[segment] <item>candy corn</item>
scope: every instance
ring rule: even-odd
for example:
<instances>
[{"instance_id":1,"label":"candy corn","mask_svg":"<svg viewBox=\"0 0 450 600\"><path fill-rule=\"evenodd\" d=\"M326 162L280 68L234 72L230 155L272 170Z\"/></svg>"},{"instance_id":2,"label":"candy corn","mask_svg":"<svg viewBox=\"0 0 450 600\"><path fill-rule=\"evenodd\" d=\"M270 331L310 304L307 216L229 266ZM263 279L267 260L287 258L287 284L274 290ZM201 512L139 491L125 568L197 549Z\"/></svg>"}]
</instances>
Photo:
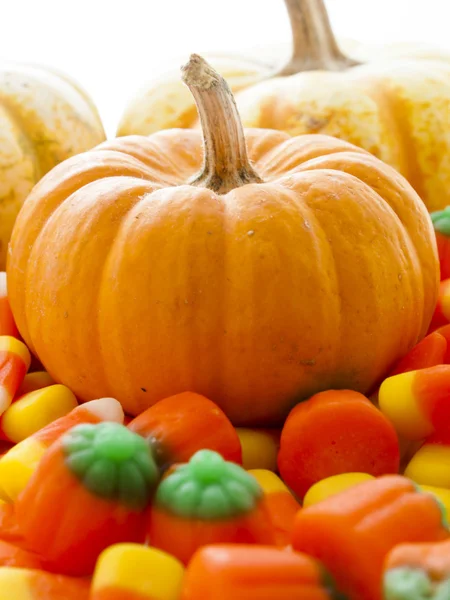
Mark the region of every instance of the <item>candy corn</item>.
<instances>
[{"instance_id":1,"label":"candy corn","mask_svg":"<svg viewBox=\"0 0 450 600\"><path fill-rule=\"evenodd\" d=\"M184 573L184 567L176 558L159 550L138 544L117 544L111 546L102 552L97 562L92 582L91 600L180 600Z\"/></svg>"},{"instance_id":2,"label":"candy corn","mask_svg":"<svg viewBox=\"0 0 450 600\"><path fill-rule=\"evenodd\" d=\"M20 442L56 420L64 416L77 407L77 399L67 386L59 385L53 385L24 394L19 398L5 411L0 420L0 427L5 437L9 440L16 443Z\"/></svg>"},{"instance_id":3,"label":"candy corn","mask_svg":"<svg viewBox=\"0 0 450 600\"><path fill-rule=\"evenodd\" d=\"M421 484L420 489L424 492L431 493L441 503L441 507L445 515L446 520L450 523L450 489L426 485Z\"/></svg>"},{"instance_id":4,"label":"candy corn","mask_svg":"<svg viewBox=\"0 0 450 600\"><path fill-rule=\"evenodd\" d=\"M344 473L323 479L311 486L305 496L303 502L303 507L306 507L322 501L329 497L337 494L363 482L372 480L375 478L371 475L366 473Z\"/></svg>"},{"instance_id":5,"label":"candy corn","mask_svg":"<svg viewBox=\"0 0 450 600\"><path fill-rule=\"evenodd\" d=\"M287 487L279 477L271 471L262 469L256 469L248 471L259 483L264 493L267 513L273 529L274 543L279 546L288 546L290 543L295 517L301 507Z\"/></svg>"},{"instance_id":6,"label":"candy corn","mask_svg":"<svg viewBox=\"0 0 450 600\"><path fill-rule=\"evenodd\" d=\"M0 336L0 414L2 414L10 405L22 382L28 370L31 360L31 356L29 351L25 344L12 336Z\"/></svg>"},{"instance_id":7,"label":"candy corn","mask_svg":"<svg viewBox=\"0 0 450 600\"><path fill-rule=\"evenodd\" d=\"M121 404L116 400L109 397L88 402L77 407L68 414L58 419L16 445L0 458L0 496L11 501L15 500L26 485L44 454L51 444L72 427L82 423L98 423L102 421L110 421L122 423L124 416Z\"/></svg>"},{"instance_id":8,"label":"candy corn","mask_svg":"<svg viewBox=\"0 0 450 600\"><path fill-rule=\"evenodd\" d=\"M12 314L7 295L7 281L6 272L2 271L0 274L0 336L10 336L18 338L20 336Z\"/></svg>"},{"instance_id":9,"label":"candy corn","mask_svg":"<svg viewBox=\"0 0 450 600\"><path fill-rule=\"evenodd\" d=\"M245 428L237 428L237 432L239 437L242 449L242 464L246 470L255 469L266 469L272 471L277 471L277 457L279 446L279 432L274 430L255 429Z\"/></svg>"},{"instance_id":10,"label":"candy corn","mask_svg":"<svg viewBox=\"0 0 450 600\"><path fill-rule=\"evenodd\" d=\"M89 583L87 580L77 579L56 575L39 570L22 568L0 567L0 600L89 600Z\"/></svg>"},{"instance_id":11,"label":"candy corn","mask_svg":"<svg viewBox=\"0 0 450 600\"><path fill-rule=\"evenodd\" d=\"M413 456L405 470L405 475L417 483L428 485L440 488L450 489L450 428L442 432L437 432L428 437L420 448Z\"/></svg>"},{"instance_id":12,"label":"candy corn","mask_svg":"<svg viewBox=\"0 0 450 600\"><path fill-rule=\"evenodd\" d=\"M389 375L390 377L398 374L436 366L445 363L448 349L448 344L447 340L439 331L435 331L424 338L409 351L396 365Z\"/></svg>"},{"instance_id":13,"label":"candy corn","mask_svg":"<svg viewBox=\"0 0 450 600\"><path fill-rule=\"evenodd\" d=\"M399 374L388 378L380 385L379 396L379 405L381 410L393 424L398 434L407 440L421 440L427 437L444 424L450 422L450 365L440 365L431 368Z\"/></svg>"}]
</instances>

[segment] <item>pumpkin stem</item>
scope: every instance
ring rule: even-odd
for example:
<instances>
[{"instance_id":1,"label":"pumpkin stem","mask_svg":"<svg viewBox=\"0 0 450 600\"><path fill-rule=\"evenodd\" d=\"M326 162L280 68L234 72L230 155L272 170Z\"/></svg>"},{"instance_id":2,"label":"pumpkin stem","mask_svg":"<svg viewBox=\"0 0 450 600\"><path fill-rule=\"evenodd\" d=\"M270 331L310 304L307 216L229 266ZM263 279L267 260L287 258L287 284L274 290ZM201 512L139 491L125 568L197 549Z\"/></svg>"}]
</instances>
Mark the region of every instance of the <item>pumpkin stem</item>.
<instances>
[{"instance_id":1,"label":"pumpkin stem","mask_svg":"<svg viewBox=\"0 0 450 600\"><path fill-rule=\"evenodd\" d=\"M187 64L182 67L182 79L189 88L196 102L203 132L204 144L204 161L202 172L188 183L192 185L206 187L218 193L224 194L235 188L251 183L256 183L262 181L251 165L247 153L246 144L242 125L233 95L225 79L220 75L200 56L193 54Z\"/></svg>"},{"instance_id":2,"label":"pumpkin stem","mask_svg":"<svg viewBox=\"0 0 450 600\"><path fill-rule=\"evenodd\" d=\"M292 75L303 71L316 70L338 71L347 69L360 63L347 57L340 51L331 27L324 0L285 0L291 24L293 39L293 51L291 59L278 73L278 75Z\"/></svg>"}]
</instances>

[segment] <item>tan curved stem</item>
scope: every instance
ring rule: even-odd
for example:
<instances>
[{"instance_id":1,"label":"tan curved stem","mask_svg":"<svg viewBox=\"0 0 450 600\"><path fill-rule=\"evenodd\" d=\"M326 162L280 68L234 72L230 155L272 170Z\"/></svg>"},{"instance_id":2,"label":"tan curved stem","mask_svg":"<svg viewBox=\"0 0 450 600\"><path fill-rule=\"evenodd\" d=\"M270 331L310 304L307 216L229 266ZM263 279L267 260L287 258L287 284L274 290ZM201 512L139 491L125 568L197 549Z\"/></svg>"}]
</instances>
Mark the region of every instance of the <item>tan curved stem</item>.
<instances>
[{"instance_id":1,"label":"tan curved stem","mask_svg":"<svg viewBox=\"0 0 450 600\"><path fill-rule=\"evenodd\" d=\"M223 194L243 185L262 181L251 165L248 158L245 139L242 125L233 95L225 79L220 75L200 56L193 54L187 64L182 67L182 79L189 88L196 102L203 132L204 144L204 164L201 172L190 184L209 188L215 192Z\"/></svg>"},{"instance_id":2,"label":"tan curved stem","mask_svg":"<svg viewBox=\"0 0 450 600\"><path fill-rule=\"evenodd\" d=\"M278 73L278 75L292 75L303 71L314 70L341 71L360 63L345 56L340 50L333 33L324 0L284 0L287 8L291 24L293 39L293 51L291 59Z\"/></svg>"}]
</instances>

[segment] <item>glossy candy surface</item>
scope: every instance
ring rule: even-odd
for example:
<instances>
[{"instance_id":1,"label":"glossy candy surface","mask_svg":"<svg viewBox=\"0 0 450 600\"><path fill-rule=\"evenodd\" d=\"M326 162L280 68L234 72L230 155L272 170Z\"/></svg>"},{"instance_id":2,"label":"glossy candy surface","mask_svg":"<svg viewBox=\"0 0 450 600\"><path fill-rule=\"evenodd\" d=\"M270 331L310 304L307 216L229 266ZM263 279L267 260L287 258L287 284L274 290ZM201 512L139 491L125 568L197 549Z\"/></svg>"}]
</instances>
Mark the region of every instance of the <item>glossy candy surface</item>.
<instances>
[{"instance_id":1,"label":"glossy candy surface","mask_svg":"<svg viewBox=\"0 0 450 600\"><path fill-rule=\"evenodd\" d=\"M22 568L0 567L0 600L89 600L89 582L81 579L76 579L48 573L44 571Z\"/></svg>"},{"instance_id":2,"label":"glossy candy surface","mask_svg":"<svg viewBox=\"0 0 450 600\"><path fill-rule=\"evenodd\" d=\"M449 600L448 552L450 501L450 426L450 325L444 325L426 336L390 368L376 395L381 411L359 392L332 389L312 396L292 410L282 430L235 427L215 402L189 391L162 400L134 418L125 415L119 401L104 397L78 406L74 394L44 371L26 373L24 366L11 387L11 402L0 418L3 439L0 460L0 600L294 600ZM10 336L0 338L8 352L30 356L23 342ZM380 477L381 473L399 471L400 450L396 432L400 437L408 477ZM5 355L5 374L16 359ZM0 334L2 322L0 285Z\"/></svg>"},{"instance_id":3,"label":"glossy candy surface","mask_svg":"<svg viewBox=\"0 0 450 600\"><path fill-rule=\"evenodd\" d=\"M331 600L335 598L332 583L318 562L306 555L295 552L288 552L266 546L258 546L225 544L207 546L196 552L187 569L181 600L311 600Z\"/></svg>"},{"instance_id":4,"label":"glossy candy surface","mask_svg":"<svg viewBox=\"0 0 450 600\"><path fill-rule=\"evenodd\" d=\"M199 449L210 449L219 453L226 459L241 464L242 460L241 444L237 433L228 418L220 408L210 400L199 394L186 392L165 399L148 408L128 424L128 428L149 440L152 445L159 464L163 467L175 463L187 462Z\"/></svg>"},{"instance_id":5,"label":"glossy candy surface","mask_svg":"<svg viewBox=\"0 0 450 600\"><path fill-rule=\"evenodd\" d=\"M279 432L276 430L270 430L246 428L237 428L237 432L239 437L242 448L242 464L246 470L257 469L266 469L272 471L277 471L277 456L279 448Z\"/></svg>"},{"instance_id":6,"label":"glossy candy surface","mask_svg":"<svg viewBox=\"0 0 450 600\"><path fill-rule=\"evenodd\" d=\"M424 338L416 345L396 364L394 368L389 374L391 376L417 370L436 366L447 362L447 357L448 345L447 338L440 331L434 331Z\"/></svg>"},{"instance_id":7,"label":"glossy candy surface","mask_svg":"<svg viewBox=\"0 0 450 600\"><path fill-rule=\"evenodd\" d=\"M31 356L29 351L25 344L14 337L10 336L0 336L0 415L9 407L23 380L27 372L31 362Z\"/></svg>"},{"instance_id":8,"label":"glossy candy surface","mask_svg":"<svg viewBox=\"0 0 450 600\"><path fill-rule=\"evenodd\" d=\"M422 440L450 421L450 365L441 364L433 367L402 373L385 379L380 388L378 396L380 409L393 424L398 434L409 440Z\"/></svg>"},{"instance_id":9,"label":"glossy candy surface","mask_svg":"<svg viewBox=\"0 0 450 600\"><path fill-rule=\"evenodd\" d=\"M187 464L181 465L163 479L157 490L154 503L151 509L148 534L152 545L172 554L186 564L200 546L212 543L273 543L274 535L266 510L263 491L256 479L239 466L233 463L224 461L220 455L207 449L196 453Z\"/></svg>"},{"instance_id":10,"label":"glossy candy surface","mask_svg":"<svg viewBox=\"0 0 450 600\"><path fill-rule=\"evenodd\" d=\"M262 469L254 469L248 471L257 481L260 485L264 493L264 498L267 515L273 529L274 535L274 543L278 546L284 547L290 545L295 517L301 506L289 489L279 477L271 471Z\"/></svg>"},{"instance_id":11,"label":"glossy candy surface","mask_svg":"<svg viewBox=\"0 0 450 600\"><path fill-rule=\"evenodd\" d=\"M319 481L310 487L303 500L303 508L309 506L326 499L363 482L373 480L375 476L365 473L350 473L350 472L328 477Z\"/></svg>"},{"instance_id":12,"label":"glossy candy surface","mask_svg":"<svg viewBox=\"0 0 450 600\"><path fill-rule=\"evenodd\" d=\"M17 398L3 414L0 420L0 425L2 432L7 439L15 443L22 441L56 420L65 416L78 406L77 400L73 393L66 386L60 385L52 385L26 393Z\"/></svg>"},{"instance_id":13,"label":"glossy candy surface","mask_svg":"<svg viewBox=\"0 0 450 600\"><path fill-rule=\"evenodd\" d=\"M36 469L43 456L52 443L74 426L84 423L97 423L104 421L123 422L124 415L121 406L114 398L102 398L78 406L66 415L49 424L13 447L0 458L0 495L10 500L15 500L23 490Z\"/></svg>"},{"instance_id":14,"label":"glossy candy surface","mask_svg":"<svg viewBox=\"0 0 450 600\"><path fill-rule=\"evenodd\" d=\"M111 546L102 552L98 560L93 577L90 600L179 600L183 583L184 569L182 564L172 556L159 550L138 544L119 544Z\"/></svg>"},{"instance_id":15,"label":"glossy candy surface","mask_svg":"<svg viewBox=\"0 0 450 600\"><path fill-rule=\"evenodd\" d=\"M450 279L445 279L440 282L438 298L437 302L430 326L430 330L432 331L449 323L450 321Z\"/></svg>"},{"instance_id":16,"label":"glossy candy surface","mask_svg":"<svg viewBox=\"0 0 450 600\"><path fill-rule=\"evenodd\" d=\"M292 410L282 430L278 465L282 478L297 495L303 497L313 484L327 477L343 473L356 471L377 475L397 473L399 468L399 448L398 441L394 428L387 418L363 395L349 390L322 392L299 404Z\"/></svg>"},{"instance_id":17,"label":"glossy candy surface","mask_svg":"<svg viewBox=\"0 0 450 600\"><path fill-rule=\"evenodd\" d=\"M450 596L450 540L437 543L409 544L401 544L395 547L387 556L384 567L383 589L386 600L448 600Z\"/></svg>"},{"instance_id":18,"label":"glossy candy surface","mask_svg":"<svg viewBox=\"0 0 450 600\"><path fill-rule=\"evenodd\" d=\"M82 576L91 574L99 554L111 544L123 542L143 542L145 538L145 512L159 479L159 473L150 448L144 439L117 423L104 422L96 424L82 424L72 428L54 443L45 454L15 504L18 524L27 546L41 556L46 568L59 573Z\"/></svg>"},{"instance_id":19,"label":"glossy candy surface","mask_svg":"<svg viewBox=\"0 0 450 600\"><path fill-rule=\"evenodd\" d=\"M5 271L0 271L0 336L10 336L18 338L19 334L10 306L7 293L7 280Z\"/></svg>"},{"instance_id":20,"label":"glossy candy surface","mask_svg":"<svg viewBox=\"0 0 450 600\"><path fill-rule=\"evenodd\" d=\"M432 495L417 491L413 483L400 476L385 476L374 480L365 482L299 511L294 525L293 549L306 553L320 560L335 578L341 591L348 594L352 599L381 600L381 583L383 563L388 551L401 542L435 542L448 538L448 531L441 507Z\"/></svg>"},{"instance_id":21,"label":"glossy candy surface","mask_svg":"<svg viewBox=\"0 0 450 600\"><path fill-rule=\"evenodd\" d=\"M418 484L423 484L433 486L440 488L450 489L450 427L440 433L437 432L428 437L420 448L414 455L406 467L405 474Z\"/></svg>"}]
</instances>

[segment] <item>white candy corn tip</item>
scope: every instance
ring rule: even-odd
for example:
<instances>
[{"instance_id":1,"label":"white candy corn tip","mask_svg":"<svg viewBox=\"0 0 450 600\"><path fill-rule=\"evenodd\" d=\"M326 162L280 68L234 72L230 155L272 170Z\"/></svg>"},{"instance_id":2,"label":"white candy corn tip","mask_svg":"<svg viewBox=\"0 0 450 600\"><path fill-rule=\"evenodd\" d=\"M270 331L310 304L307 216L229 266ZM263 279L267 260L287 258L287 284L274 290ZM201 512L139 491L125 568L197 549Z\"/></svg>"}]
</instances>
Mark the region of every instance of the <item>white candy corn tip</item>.
<instances>
[{"instance_id":1,"label":"white candy corn tip","mask_svg":"<svg viewBox=\"0 0 450 600\"><path fill-rule=\"evenodd\" d=\"M3 297L7 296L7 281L6 272L4 271L0 271L0 297Z\"/></svg>"},{"instance_id":2,"label":"white candy corn tip","mask_svg":"<svg viewBox=\"0 0 450 600\"><path fill-rule=\"evenodd\" d=\"M0 387L0 415L4 413L9 407L11 405L12 399L11 395L10 394L4 387Z\"/></svg>"},{"instance_id":3,"label":"white candy corn tip","mask_svg":"<svg viewBox=\"0 0 450 600\"><path fill-rule=\"evenodd\" d=\"M124 411L119 401L113 398L101 398L84 403L84 407L89 410L90 413L96 416L103 421L111 421L119 423L124 423Z\"/></svg>"}]
</instances>

